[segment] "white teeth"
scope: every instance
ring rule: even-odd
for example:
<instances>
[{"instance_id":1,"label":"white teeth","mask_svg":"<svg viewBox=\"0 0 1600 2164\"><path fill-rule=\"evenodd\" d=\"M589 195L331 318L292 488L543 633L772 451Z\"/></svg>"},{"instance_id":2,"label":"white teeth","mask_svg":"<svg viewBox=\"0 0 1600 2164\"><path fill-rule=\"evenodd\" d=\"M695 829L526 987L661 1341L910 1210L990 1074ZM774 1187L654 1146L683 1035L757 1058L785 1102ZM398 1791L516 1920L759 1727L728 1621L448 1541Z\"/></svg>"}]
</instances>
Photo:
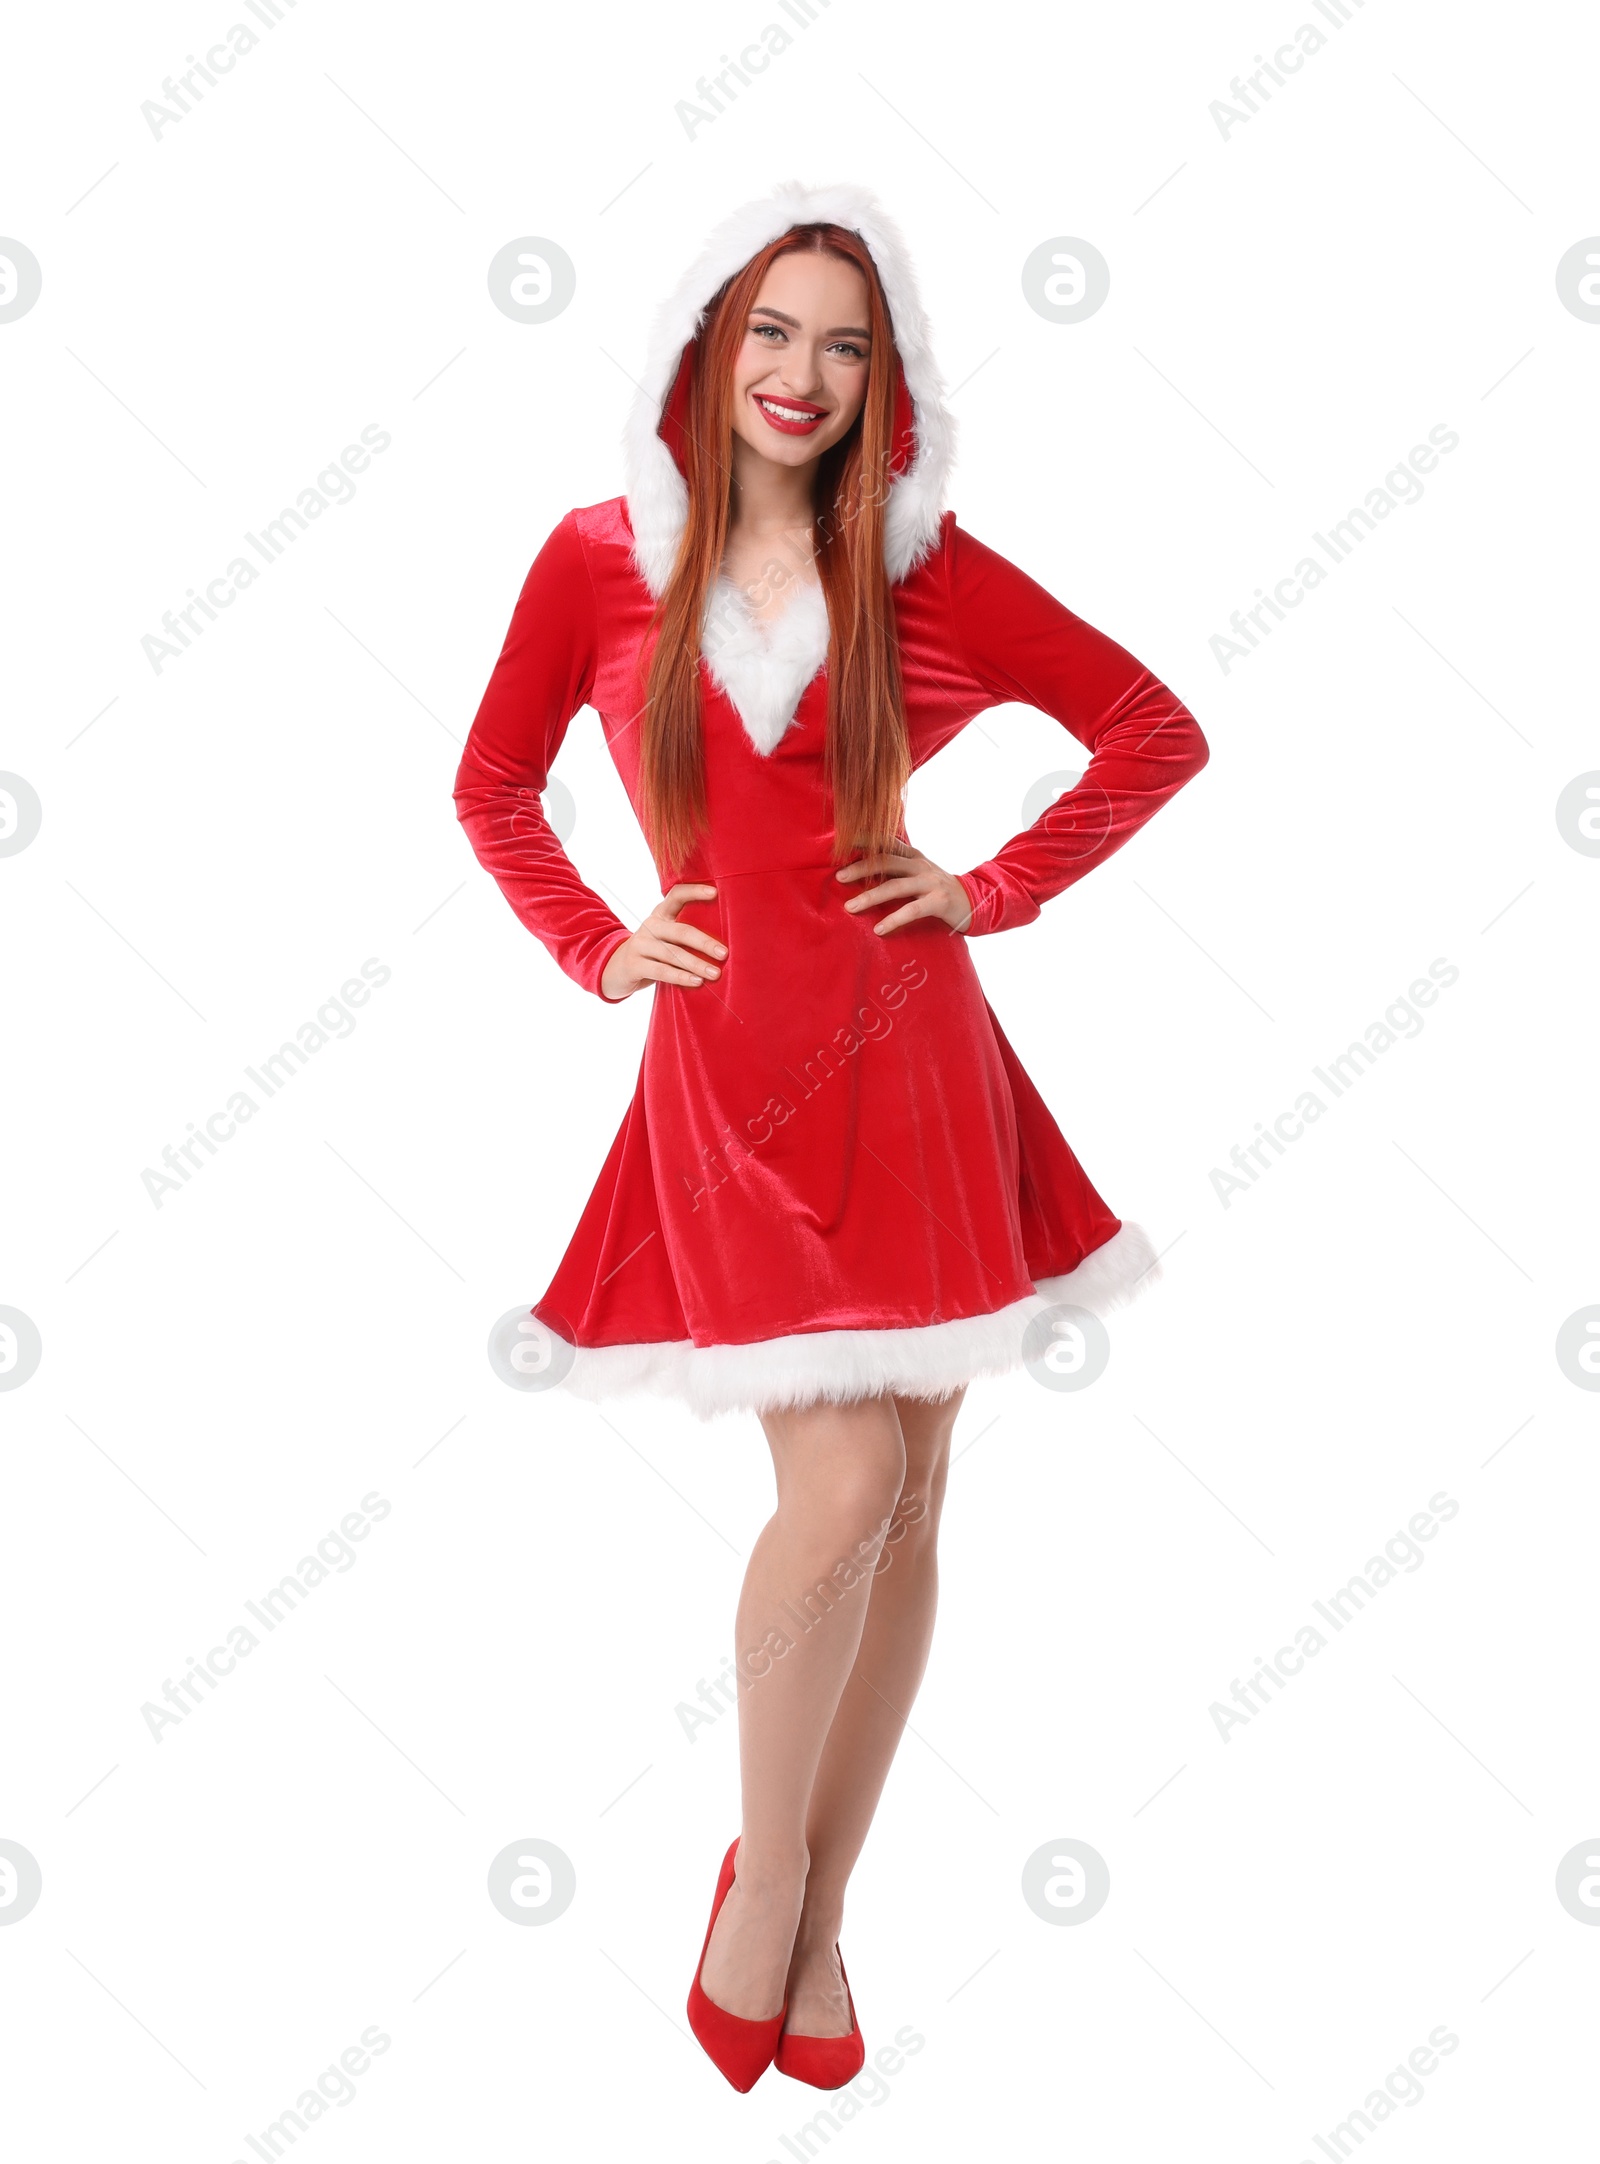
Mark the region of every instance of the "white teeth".
<instances>
[{"instance_id":1,"label":"white teeth","mask_svg":"<svg viewBox=\"0 0 1600 2164\"><path fill-rule=\"evenodd\" d=\"M780 418L797 421L820 420L821 416L782 405L758 395L758 403L767 411Z\"/></svg>"}]
</instances>

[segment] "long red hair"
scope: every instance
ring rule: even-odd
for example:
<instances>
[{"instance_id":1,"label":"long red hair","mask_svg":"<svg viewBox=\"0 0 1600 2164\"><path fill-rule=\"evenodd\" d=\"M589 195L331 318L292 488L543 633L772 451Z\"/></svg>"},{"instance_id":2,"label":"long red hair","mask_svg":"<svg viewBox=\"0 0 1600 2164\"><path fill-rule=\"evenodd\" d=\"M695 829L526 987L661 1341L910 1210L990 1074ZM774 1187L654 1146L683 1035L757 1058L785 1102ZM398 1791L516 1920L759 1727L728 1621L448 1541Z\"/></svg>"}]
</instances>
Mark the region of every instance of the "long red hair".
<instances>
[{"instance_id":1,"label":"long red hair","mask_svg":"<svg viewBox=\"0 0 1600 2164\"><path fill-rule=\"evenodd\" d=\"M693 351L686 426L681 436L689 508L674 568L651 623L655 634L641 724L641 809L653 851L660 862L682 865L707 816L699 673L701 624L727 541L732 487L732 378L751 310L771 262L788 252L831 253L860 267L867 287L871 353L864 407L845 437L816 460L814 509L817 564L829 621L826 775L833 798L835 858L886 847L897 837L910 761L893 602L884 557L884 520L892 475L899 368L888 307L870 251L858 235L834 224L796 226L758 252L711 300Z\"/></svg>"}]
</instances>

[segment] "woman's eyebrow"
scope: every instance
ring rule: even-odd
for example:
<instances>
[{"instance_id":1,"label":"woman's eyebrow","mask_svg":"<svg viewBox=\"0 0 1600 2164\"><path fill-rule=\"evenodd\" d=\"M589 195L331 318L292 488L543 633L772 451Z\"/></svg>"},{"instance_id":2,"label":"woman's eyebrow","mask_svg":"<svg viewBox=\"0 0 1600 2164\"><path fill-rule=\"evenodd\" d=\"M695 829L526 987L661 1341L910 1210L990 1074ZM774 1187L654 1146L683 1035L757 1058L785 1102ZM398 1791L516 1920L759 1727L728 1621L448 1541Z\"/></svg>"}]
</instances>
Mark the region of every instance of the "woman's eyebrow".
<instances>
[{"instance_id":1,"label":"woman's eyebrow","mask_svg":"<svg viewBox=\"0 0 1600 2164\"><path fill-rule=\"evenodd\" d=\"M752 313L769 317L791 328L797 329L801 327L797 319L765 305L753 307ZM870 340L870 331L852 326L840 326L829 329L823 335L830 338L847 335Z\"/></svg>"}]
</instances>

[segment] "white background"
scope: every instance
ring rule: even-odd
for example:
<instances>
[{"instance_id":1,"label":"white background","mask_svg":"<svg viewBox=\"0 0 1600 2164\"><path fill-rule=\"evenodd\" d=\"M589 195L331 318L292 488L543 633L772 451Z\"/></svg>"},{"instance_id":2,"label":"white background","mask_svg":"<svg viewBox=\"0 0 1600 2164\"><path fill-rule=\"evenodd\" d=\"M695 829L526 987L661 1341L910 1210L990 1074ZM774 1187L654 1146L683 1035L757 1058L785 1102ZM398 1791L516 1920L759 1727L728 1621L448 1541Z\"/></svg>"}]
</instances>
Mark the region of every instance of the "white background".
<instances>
[{"instance_id":1,"label":"white background","mask_svg":"<svg viewBox=\"0 0 1600 2164\"><path fill-rule=\"evenodd\" d=\"M13 22L1 227L40 259L43 298L0 332L6 447L7 769L39 792L43 831L0 867L10 1059L4 1303L33 1318L44 1359L4 1406L6 1765L0 1832L39 1859L44 1896L0 1941L8 2112L30 2161L110 2155L228 2164L372 2023L392 2044L295 2148L317 2160L589 2154L784 2160L826 2100L773 2074L739 2099L689 2040L681 2009L738 1798L732 1715L687 1741L676 1710L727 1658L741 1561L772 1500L756 1422L512 1393L486 1361L489 1325L546 1286L633 1089L648 999L612 1011L565 980L473 862L449 801L455 763L529 560L566 509L620 492L619 433L655 303L725 211L787 177L873 186L911 244L962 434L952 502L967 526L1144 659L1197 713L1212 763L1146 831L1025 930L973 944L991 1002L1103 1195L1166 1250L1166 1280L1114 1323L1110 1371L1077 1397L1017 1377L973 1386L958 1430L935 1657L853 1891L844 1945L870 2054L907 2027L924 2041L830 2136L829 2155L1304 2158L1441 2023L1460 2043L1366 2144L1395 2159L1571 2154L1584 2126L1600 1940L1556 1900L1559 1859L1600 1835L1594 1707L1597 1399L1558 1369L1556 1330L1600 1294L1593 1243L1594 861L1557 832L1559 791L1596 766L1592 533L1598 328L1560 305L1554 266L1600 223L1593 162L1594 26L1583 11L1369 1L1338 34L1302 5L922 12L840 0L692 140L673 109L774 7L407 10L308 0L156 139L139 107L245 12L216 0ZM952 869L993 853L1037 779L1082 757L1044 717L1005 709L972 728L913 785L912 834ZM371 423L393 436L358 488L159 676L139 643ZM1224 673L1208 642L1440 422L1460 447L1259 649ZM1425 1020L1226 1209L1211 1176L1439 956L1460 972ZM370 956L393 972L357 1020L157 1209L141 1179ZM328 1582L159 1743L140 1712L373 1490L393 1508ZM1441 1490L1460 1511L1268 1709L1223 1740L1209 1711ZM650 863L588 714L561 755L578 865L636 916L654 894ZM1089 238L1111 264L1110 301L1083 325L1048 324L1022 298L1022 260L1055 235ZM578 266L574 304L538 328L490 305L490 256L523 234L557 239ZM517 1929L486 1898L489 1860L530 1837L572 1857L578 1898L552 1925ZM1106 1857L1111 1899L1076 1929L1041 1922L1019 1894L1025 1858L1068 1836ZM1328 45L1225 139L1207 107L1308 20Z\"/></svg>"}]
</instances>

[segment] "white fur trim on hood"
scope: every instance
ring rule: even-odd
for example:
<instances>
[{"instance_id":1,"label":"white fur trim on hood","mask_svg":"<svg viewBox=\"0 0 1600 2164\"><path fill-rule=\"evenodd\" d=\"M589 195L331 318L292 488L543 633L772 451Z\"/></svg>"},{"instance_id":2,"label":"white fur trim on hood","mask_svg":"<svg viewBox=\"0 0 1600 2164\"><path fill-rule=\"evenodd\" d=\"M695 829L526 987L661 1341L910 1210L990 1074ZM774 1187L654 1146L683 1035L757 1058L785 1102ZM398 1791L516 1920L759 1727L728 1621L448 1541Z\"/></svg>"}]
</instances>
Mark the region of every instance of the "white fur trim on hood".
<instances>
[{"instance_id":1,"label":"white fur trim on hood","mask_svg":"<svg viewBox=\"0 0 1600 2164\"><path fill-rule=\"evenodd\" d=\"M645 368L624 435L626 494L636 565L653 598L660 599L670 578L687 514L687 486L658 427L684 352L715 295L759 250L797 225L831 222L858 233L870 250L882 285L914 415L915 453L908 468L892 480L885 518L885 564L892 584L904 578L930 550L938 536L955 436L905 241L869 191L851 184L809 188L791 181L737 210L718 226L655 319ZM811 608L777 640L767 640L753 617L741 629L729 607L748 615L732 592L711 598L707 620L720 609L717 639L707 641L706 660L760 751L770 751L791 719L800 694L826 658L826 614ZM799 588L792 603L804 603L808 589Z\"/></svg>"},{"instance_id":2,"label":"white fur trim on hood","mask_svg":"<svg viewBox=\"0 0 1600 2164\"><path fill-rule=\"evenodd\" d=\"M1128 1222L1066 1275L1038 1280L1033 1293L993 1313L919 1327L801 1333L751 1344L698 1347L688 1340L576 1349L560 1387L591 1402L642 1391L676 1396L702 1419L737 1411L759 1412L826 1401L845 1402L885 1392L935 1399L949 1395L977 1376L1002 1374L1023 1365L1025 1329L1035 1316L1056 1306L1076 1306L1098 1316L1126 1304L1162 1275L1156 1251L1143 1227Z\"/></svg>"}]
</instances>

